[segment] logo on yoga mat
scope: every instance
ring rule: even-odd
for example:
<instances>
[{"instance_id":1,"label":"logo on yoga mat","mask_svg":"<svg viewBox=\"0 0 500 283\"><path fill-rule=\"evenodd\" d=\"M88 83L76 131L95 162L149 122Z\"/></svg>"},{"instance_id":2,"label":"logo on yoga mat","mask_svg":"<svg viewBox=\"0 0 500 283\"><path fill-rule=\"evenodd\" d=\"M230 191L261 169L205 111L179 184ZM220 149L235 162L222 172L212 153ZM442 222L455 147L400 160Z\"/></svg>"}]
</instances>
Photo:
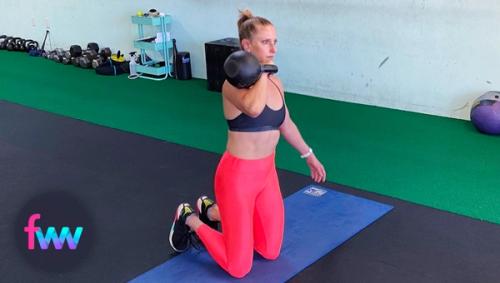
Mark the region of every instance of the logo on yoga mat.
<instances>
[{"instance_id":1,"label":"logo on yoga mat","mask_svg":"<svg viewBox=\"0 0 500 283\"><path fill-rule=\"evenodd\" d=\"M326 190L314 187L310 187L304 191L305 194L317 197L319 197L323 195L327 192Z\"/></svg>"},{"instance_id":2,"label":"logo on yoga mat","mask_svg":"<svg viewBox=\"0 0 500 283\"><path fill-rule=\"evenodd\" d=\"M91 217L83 203L75 196L64 191L51 191L36 196L30 199L21 210L16 220L16 228L15 235L18 247L25 259L34 266L49 272L66 272L72 270L86 258L93 244L93 226Z\"/></svg>"}]
</instances>

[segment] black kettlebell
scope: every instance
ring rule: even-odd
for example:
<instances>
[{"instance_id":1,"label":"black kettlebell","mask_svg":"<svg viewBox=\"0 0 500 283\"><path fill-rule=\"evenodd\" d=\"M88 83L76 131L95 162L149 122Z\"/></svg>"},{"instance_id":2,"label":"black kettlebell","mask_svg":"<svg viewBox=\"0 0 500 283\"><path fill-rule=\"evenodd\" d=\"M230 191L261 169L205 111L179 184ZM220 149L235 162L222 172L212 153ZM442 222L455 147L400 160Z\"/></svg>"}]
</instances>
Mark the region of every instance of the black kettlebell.
<instances>
[{"instance_id":1,"label":"black kettlebell","mask_svg":"<svg viewBox=\"0 0 500 283\"><path fill-rule=\"evenodd\" d=\"M261 65L257 58L251 53L241 50L232 53L225 61L224 66L224 70L226 74L227 80L234 86L238 88L247 88L253 85L259 79L263 72L271 73L275 73L278 71L278 67L276 65L268 64Z\"/></svg>"}]
</instances>

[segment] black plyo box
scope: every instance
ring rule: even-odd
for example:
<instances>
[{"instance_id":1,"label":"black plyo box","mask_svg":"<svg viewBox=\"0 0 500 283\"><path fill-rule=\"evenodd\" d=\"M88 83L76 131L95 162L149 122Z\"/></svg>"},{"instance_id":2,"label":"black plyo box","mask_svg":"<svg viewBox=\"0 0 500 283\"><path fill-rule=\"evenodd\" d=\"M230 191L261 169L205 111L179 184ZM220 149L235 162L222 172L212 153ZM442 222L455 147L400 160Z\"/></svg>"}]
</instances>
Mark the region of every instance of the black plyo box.
<instances>
[{"instance_id":1,"label":"black plyo box","mask_svg":"<svg viewBox=\"0 0 500 283\"><path fill-rule=\"evenodd\" d=\"M225 38L223 39L217 40L205 43L205 48L206 64L207 72L208 90L216 91L221 92L223 83L225 79L225 74L223 69L223 65L227 57L232 53L240 49L239 38Z\"/></svg>"}]
</instances>

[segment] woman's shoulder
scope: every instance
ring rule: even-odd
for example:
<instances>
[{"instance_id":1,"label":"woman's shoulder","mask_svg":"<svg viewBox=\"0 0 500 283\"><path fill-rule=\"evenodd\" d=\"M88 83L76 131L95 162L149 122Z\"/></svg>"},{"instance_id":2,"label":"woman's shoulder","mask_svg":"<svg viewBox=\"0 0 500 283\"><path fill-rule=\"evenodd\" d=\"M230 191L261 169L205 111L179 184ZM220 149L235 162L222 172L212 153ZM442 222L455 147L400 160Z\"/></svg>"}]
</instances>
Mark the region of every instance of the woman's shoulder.
<instances>
[{"instance_id":1,"label":"woman's shoulder","mask_svg":"<svg viewBox=\"0 0 500 283\"><path fill-rule=\"evenodd\" d=\"M284 86L282 82L278 76L274 75L270 75L269 78L279 89L281 93L282 94L284 95L285 93Z\"/></svg>"}]
</instances>

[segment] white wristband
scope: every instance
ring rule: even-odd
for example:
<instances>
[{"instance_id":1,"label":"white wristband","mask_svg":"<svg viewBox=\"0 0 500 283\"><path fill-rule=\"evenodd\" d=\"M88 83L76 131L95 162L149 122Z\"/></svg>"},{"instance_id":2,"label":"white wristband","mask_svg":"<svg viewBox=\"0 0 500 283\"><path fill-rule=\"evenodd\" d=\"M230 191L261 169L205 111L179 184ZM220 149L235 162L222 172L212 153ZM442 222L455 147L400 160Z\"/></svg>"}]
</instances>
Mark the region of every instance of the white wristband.
<instances>
[{"instance_id":1,"label":"white wristband","mask_svg":"<svg viewBox=\"0 0 500 283\"><path fill-rule=\"evenodd\" d=\"M305 159L303 158L307 158L312 155L313 151L312 148L309 148L308 152L304 153L305 154L300 155L300 158Z\"/></svg>"}]
</instances>

